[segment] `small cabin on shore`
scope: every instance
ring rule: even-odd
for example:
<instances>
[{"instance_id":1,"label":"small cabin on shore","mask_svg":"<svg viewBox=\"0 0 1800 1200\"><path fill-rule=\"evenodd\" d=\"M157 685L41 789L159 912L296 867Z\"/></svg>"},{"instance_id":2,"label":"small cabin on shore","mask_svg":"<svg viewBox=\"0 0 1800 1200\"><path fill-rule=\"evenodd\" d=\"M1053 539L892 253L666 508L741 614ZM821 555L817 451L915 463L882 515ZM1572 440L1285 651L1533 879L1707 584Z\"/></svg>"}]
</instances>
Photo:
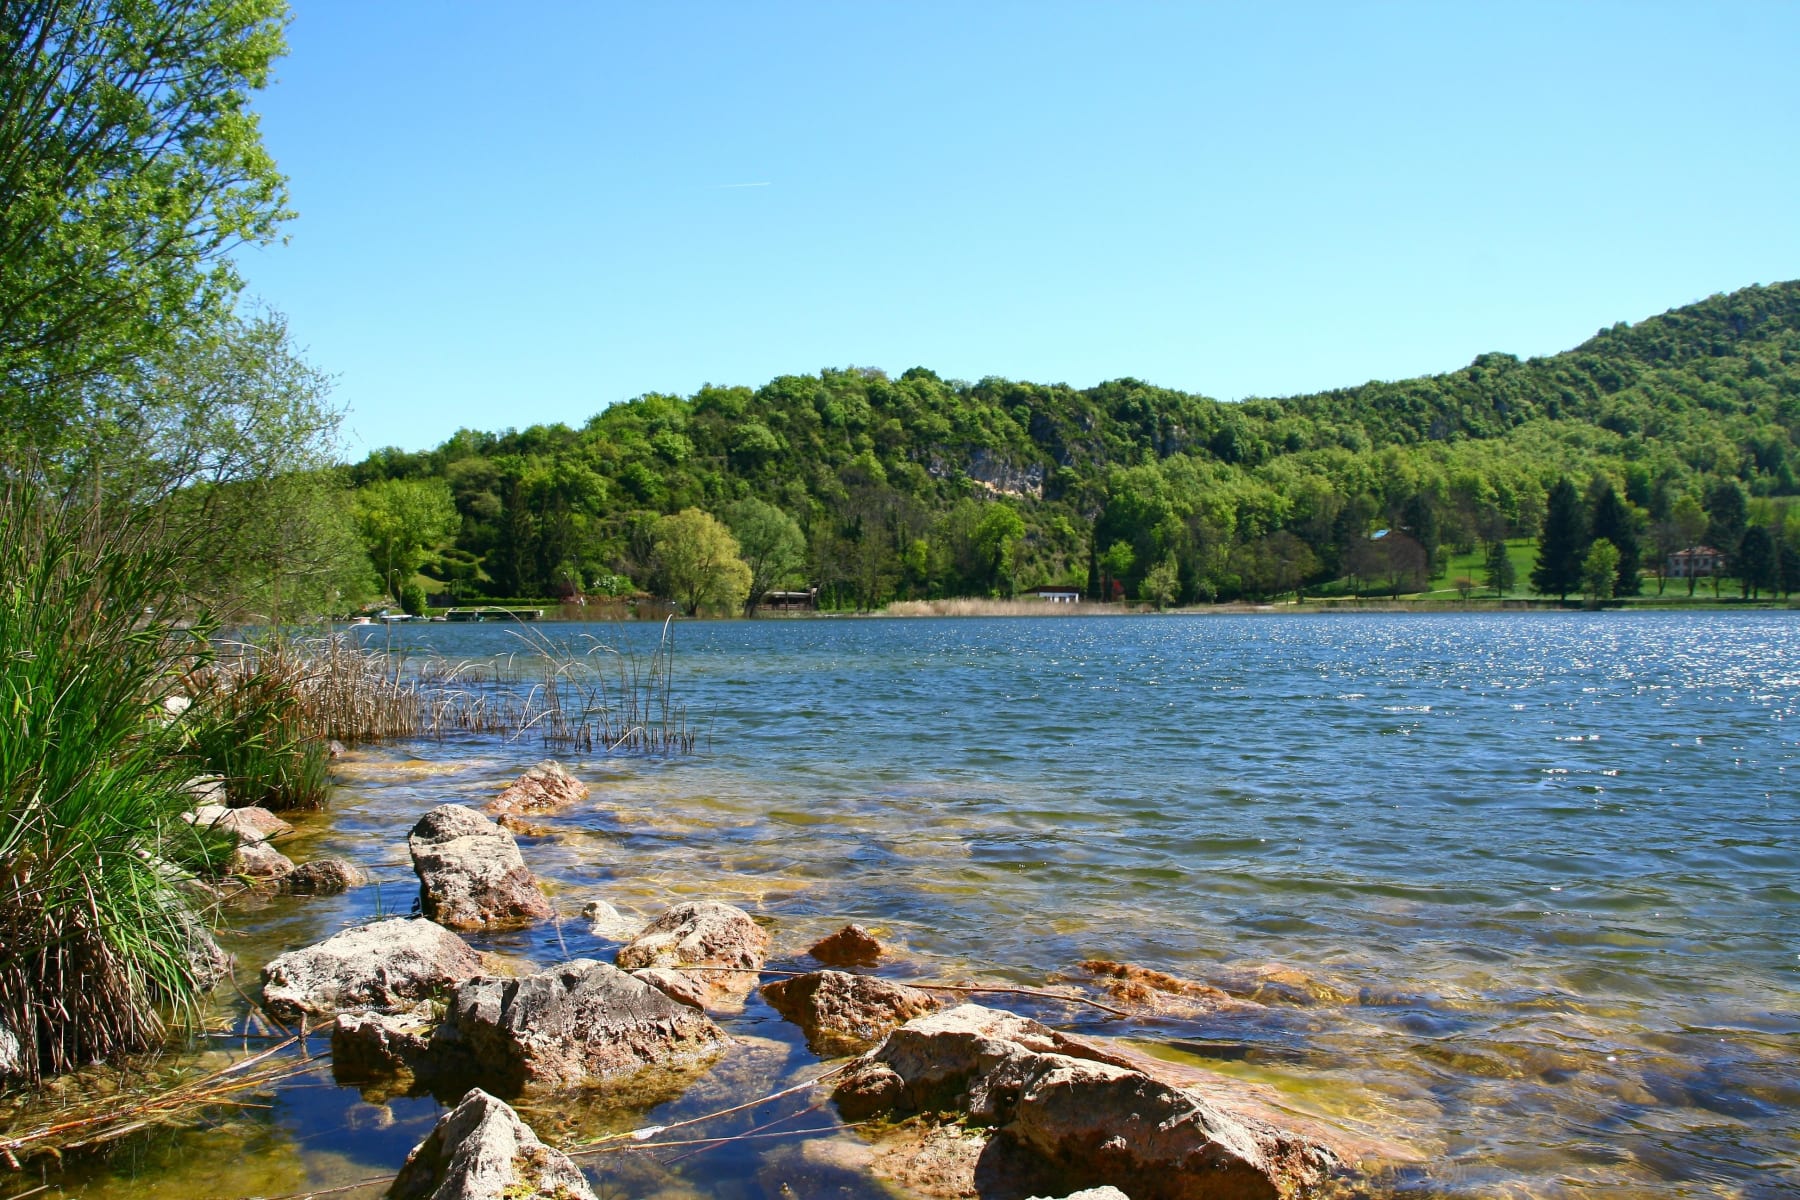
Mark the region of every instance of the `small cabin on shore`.
<instances>
[{"instance_id":1,"label":"small cabin on shore","mask_svg":"<svg viewBox=\"0 0 1800 1200\"><path fill-rule=\"evenodd\" d=\"M1072 604L1079 603L1082 597L1079 588L1063 585L1041 585L1026 590L1023 594L1051 603L1061 603Z\"/></svg>"},{"instance_id":2,"label":"small cabin on shore","mask_svg":"<svg viewBox=\"0 0 1800 1200\"><path fill-rule=\"evenodd\" d=\"M771 591L764 593L757 607L772 611L809 611L817 609L817 597L818 589L814 587L804 591Z\"/></svg>"},{"instance_id":3,"label":"small cabin on shore","mask_svg":"<svg viewBox=\"0 0 1800 1200\"><path fill-rule=\"evenodd\" d=\"M1670 555L1667 566L1668 577L1676 579L1710 577L1720 574L1725 568L1724 556L1720 551L1708 546L1696 546L1678 551Z\"/></svg>"}]
</instances>

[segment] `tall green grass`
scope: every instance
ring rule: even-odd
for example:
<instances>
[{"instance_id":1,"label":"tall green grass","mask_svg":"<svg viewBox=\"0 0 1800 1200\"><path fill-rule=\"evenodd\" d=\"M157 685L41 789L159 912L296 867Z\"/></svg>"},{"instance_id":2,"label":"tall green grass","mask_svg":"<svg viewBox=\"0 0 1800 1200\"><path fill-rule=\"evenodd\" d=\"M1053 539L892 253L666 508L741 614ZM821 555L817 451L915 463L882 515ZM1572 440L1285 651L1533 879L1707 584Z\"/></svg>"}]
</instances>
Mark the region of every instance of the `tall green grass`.
<instances>
[{"instance_id":1,"label":"tall green grass","mask_svg":"<svg viewBox=\"0 0 1800 1200\"><path fill-rule=\"evenodd\" d=\"M195 648L195 635L176 622L175 553L145 520L110 521L93 508L71 506L17 475L0 483L0 1023L19 1049L11 1071L30 1079L159 1044L168 1020L192 1017L207 980L191 951L206 931L181 885L186 870L216 862L222 847L180 819L190 802L179 788L187 768L177 759L176 729L157 720L158 702Z\"/></svg>"}]
</instances>

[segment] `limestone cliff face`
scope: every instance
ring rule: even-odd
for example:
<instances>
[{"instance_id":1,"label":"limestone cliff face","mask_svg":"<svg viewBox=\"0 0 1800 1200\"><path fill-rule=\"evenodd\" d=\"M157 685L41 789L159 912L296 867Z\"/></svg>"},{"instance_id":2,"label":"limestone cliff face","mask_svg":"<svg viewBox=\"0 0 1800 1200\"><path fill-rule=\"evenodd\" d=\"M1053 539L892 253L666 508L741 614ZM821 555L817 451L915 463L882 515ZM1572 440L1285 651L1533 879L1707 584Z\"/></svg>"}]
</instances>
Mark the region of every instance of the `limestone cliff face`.
<instances>
[{"instance_id":1,"label":"limestone cliff face","mask_svg":"<svg viewBox=\"0 0 1800 1200\"><path fill-rule=\"evenodd\" d=\"M927 472L934 478L945 478L960 473L993 494L1031 497L1039 499L1043 497L1046 474L1044 465L1035 463L1020 467L984 448L971 450L966 463L956 464L935 453L927 461Z\"/></svg>"}]
</instances>

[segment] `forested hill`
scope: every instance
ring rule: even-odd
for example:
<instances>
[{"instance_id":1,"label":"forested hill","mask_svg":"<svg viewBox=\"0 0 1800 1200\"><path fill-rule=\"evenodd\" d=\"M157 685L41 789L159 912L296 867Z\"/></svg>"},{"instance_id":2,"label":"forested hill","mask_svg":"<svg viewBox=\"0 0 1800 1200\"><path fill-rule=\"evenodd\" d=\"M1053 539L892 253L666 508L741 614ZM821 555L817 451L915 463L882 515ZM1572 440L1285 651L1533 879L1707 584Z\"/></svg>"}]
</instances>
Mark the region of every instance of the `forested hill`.
<instances>
[{"instance_id":1,"label":"forested hill","mask_svg":"<svg viewBox=\"0 0 1800 1200\"><path fill-rule=\"evenodd\" d=\"M425 574L470 597L658 588L655 519L693 507L740 526L772 504L800 527L805 550L780 582L814 585L843 602L870 606L896 597L1000 593L1056 581L1137 595L1149 586L1186 601L1261 593L1295 575L1316 583L1343 575L1347 550L1381 527L1412 532L1430 550L1537 532L1549 488L1564 475L1586 490L1610 483L1643 533L1668 520L1681 500L1733 479L1752 497L1783 497L1800 490L1800 281L1718 296L1632 325L1620 323L1568 352L1529 361L1492 353L1448 374L1232 404L1124 378L1085 389L991 379L966 384L917 367L896 378L857 368L778 378L759 388L708 386L690 397L654 394L611 406L575 430L558 424L496 434L462 431L432 452L379 451L349 470L367 528L388 509L447 489L456 511L438 529L447 539L419 554Z\"/></svg>"}]
</instances>

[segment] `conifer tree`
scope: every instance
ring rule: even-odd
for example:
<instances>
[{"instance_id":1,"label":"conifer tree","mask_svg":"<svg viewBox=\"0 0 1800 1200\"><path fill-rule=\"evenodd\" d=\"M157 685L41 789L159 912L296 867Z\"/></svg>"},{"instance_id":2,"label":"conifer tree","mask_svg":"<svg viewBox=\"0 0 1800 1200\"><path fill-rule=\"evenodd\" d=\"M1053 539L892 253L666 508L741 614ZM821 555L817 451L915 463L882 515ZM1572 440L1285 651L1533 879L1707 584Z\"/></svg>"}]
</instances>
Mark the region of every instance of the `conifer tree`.
<instances>
[{"instance_id":1,"label":"conifer tree","mask_svg":"<svg viewBox=\"0 0 1800 1200\"><path fill-rule=\"evenodd\" d=\"M1561 600L1581 586L1583 565L1588 539L1582 504L1574 485L1565 477L1559 480L1548 494L1537 563L1531 575L1532 589L1543 595L1555 595Z\"/></svg>"},{"instance_id":2,"label":"conifer tree","mask_svg":"<svg viewBox=\"0 0 1800 1200\"><path fill-rule=\"evenodd\" d=\"M1485 583L1498 595L1504 597L1516 584L1516 571L1504 540L1497 538L1489 543L1484 566Z\"/></svg>"},{"instance_id":3,"label":"conifer tree","mask_svg":"<svg viewBox=\"0 0 1800 1200\"><path fill-rule=\"evenodd\" d=\"M1641 543L1635 515L1605 476L1597 476L1590 491L1592 515L1589 533L1593 540L1608 540L1617 548L1619 555L1618 571L1612 594L1620 597L1638 595L1641 589Z\"/></svg>"}]
</instances>

